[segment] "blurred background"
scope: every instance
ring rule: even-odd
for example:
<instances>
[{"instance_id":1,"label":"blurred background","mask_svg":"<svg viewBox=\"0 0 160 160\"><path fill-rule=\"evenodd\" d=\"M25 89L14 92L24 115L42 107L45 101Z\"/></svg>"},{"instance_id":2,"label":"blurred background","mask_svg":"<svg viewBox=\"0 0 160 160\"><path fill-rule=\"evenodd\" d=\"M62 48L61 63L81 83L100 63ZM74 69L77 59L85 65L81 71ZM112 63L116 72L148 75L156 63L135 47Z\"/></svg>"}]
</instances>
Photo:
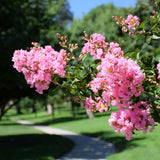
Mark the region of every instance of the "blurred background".
<instances>
[{"instance_id":1,"label":"blurred background","mask_svg":"<svg viewBox=\"0 0 160 160\"><path fill-rule=\"evenodd\" d=\"M155 51L160 59L160 48L158 43L151 46L142 39L136 40L121 32L121 28L115 24L115 20L112 19L112 16L125 17L129 14L137 15L141 21L146 21L155 9L151 0L89 0L83 0L79 1L73 0L0 0L0 89L0 154L1 160L19 159L28 160L48 160L59 157L70 150L73 146L72 142L61 137L55 136L50 137L28 127L19 125L11 121L10 118L25 119L37 123L65 129L92 136L108 141L112 142L115 146L117 153L107 159L131 160L134 159L149 160L152 156L152 160L156 160L159 156L160 139L158 127L153 133L146 135L140 134L136 135L134 140L130 142L126 141L123 135L116 135L111 127L108 126L109 113L87 113L84 108L84 104L78 104L71 95L67 97L62 89L57 90L56 94L53 93L48 95L46 91L44 95L40 95L30 88L26 83L23 75L17 72L13 67L12 57L15 50L21 49L25 49L29 50L31 46L31 42L39 42L40 46L50 45L56 50L60 50L59 42L56 33L60 33L68 36L70 42L80 44L77 52L81 53L81 49L84 43L82 40L83 35L83 31L87 31L88 35L96 32L105 36L107 42L118 42L125 53L135 50L140 47L143 54L150 55ZM60 148L54 148L54 140ZM65 147L62 150L62 143ZM39 148L36 149L38 143ZM6 154L9 150L10 154ZM42 144L39 143L42 139ZM16 156L12 157L13 153ZM23 144L19 143L23 141Z\"/></svg>"}]
</instances>

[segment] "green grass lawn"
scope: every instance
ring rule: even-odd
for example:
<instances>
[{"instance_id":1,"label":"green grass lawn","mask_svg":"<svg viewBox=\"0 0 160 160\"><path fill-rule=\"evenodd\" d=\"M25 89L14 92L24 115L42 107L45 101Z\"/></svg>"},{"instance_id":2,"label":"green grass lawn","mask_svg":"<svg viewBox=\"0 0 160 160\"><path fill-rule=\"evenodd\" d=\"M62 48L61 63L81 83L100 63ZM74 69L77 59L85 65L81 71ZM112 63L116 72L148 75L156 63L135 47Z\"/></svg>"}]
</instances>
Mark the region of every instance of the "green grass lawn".
<instances>
[{"instance_id":1,"label":"green grass lawn","mask_svg":"<svg viewBox=\"0 0 160 160\"><path fill-rule=\"evenodd\" d=\"M130 141L126 141L124 135L120 134L115 134L114 129L108 125L109 113L97 114L95 119L88 119L87 120L86 115L84 110L82 110L78 116L74 117L71 116L71 113L66 111L59 114L58 112L55 113L55 117L49 116L44 112L37 113L37 115L33 114L29 114L17 116L11 116L14 118L24 119L29 120L36 123L64 129L91 136L97 137L104 140L111 142L114 144L116 150L115 154L108 157L107 159L110 160L151 160L149 159L155 160L159 159L160 155L160 128L158 125L156 128L152 133L145 134L145 136L142 132L134 134L134 139Z\"/></svg>"},{"instance_id":2,"label":"green grass lawn","mask_svg":"<svg viewBox=\"0 0 160 160\"><path fill-rule=\"evenodd\" d=\"M73 142L67 139L60 136L54 135L48 135L38 130L31 128L33 127L24 126L8 120L4 120L0 121L0 160L52 160L61 156L67 153L72 149L74 145Z\"/></svg>"}]
</instances>

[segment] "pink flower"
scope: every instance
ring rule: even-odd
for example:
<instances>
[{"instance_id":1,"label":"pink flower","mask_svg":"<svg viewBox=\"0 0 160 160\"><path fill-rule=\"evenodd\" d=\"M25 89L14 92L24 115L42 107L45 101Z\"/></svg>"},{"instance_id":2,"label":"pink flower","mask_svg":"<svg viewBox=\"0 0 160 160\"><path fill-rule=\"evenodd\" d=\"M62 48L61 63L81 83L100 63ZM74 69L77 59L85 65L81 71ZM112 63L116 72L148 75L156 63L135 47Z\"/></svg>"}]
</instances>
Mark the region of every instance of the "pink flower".
<instances>
[{"instance_id":1,"label":"pink flower","mask_svg":"<svg viewBox=\"0 0 160 160\"><path fill-rule=\"evenodd\" d=\"M62 77L65 75L65 71L66 63L65 58L66 60L66 51L62 49L61 51L60 49L60 53L56 51L50 46L45 46L45 48L40 47L36 48L31 48L31 50L30 51L20 50L16 50L14 53L12 60L14 63L13 67L17 69L18 72L22 72L23 73L28 84L30 84L32 88L33 87L35 86L38 93L43 94L43 90L47 90L52 80L52 75L57 74Z\"/></svg>"},{"instance_id":2,"label":"pink flower","mask_svg":"<svg viewBox=\"0 0 160 160\"><path fill-rule=\"evenodd\" d=\"M128 24L128 28L133 30L137 30L134 28L137 26L139 26L140 22L138 21L138 17L137 16L129 15L128 15L127 19L125 21L126 24Z\"/></svg>"},{"instance_id":3,"label":"pink flower","mask_svg":"<svg viewBox=\"0 0 160 160\"><path fill-rule=\"evenodd\" d=\"M82 54L86 54L91 53L89 54L94 55L94 59L100 59L105 56L105 55L107 52L107 47L108 43L106 42L105 41L105 37L100 34L95 33L90 36L90 40L88 40L88 42L84 44L84 48L83 46L81 54L82 52Z\"/></svg>"},{"instance_id":4,"label":"pink flower","mask_svg":"<svg viewBox=\"0 0 160 160\"><path fill-rule=\"evenodd\" d=\"M102 99L103 98L97 97L96 96L94 101L91 96L88 98L86 98L85 106L86 110L90 112L93 111L94 112L98 110L99 112L108 111L108 104L105 103Z\"/></svg>"},{"instance_id":5,"label":"pink flower","mask_svg":"<svg viewBox=\"0 0 160 160\"><path fill-rule=\"evenodd\" d=\"M86 98L85 105L86 110L90 112L93 111L97 110L95 108L95 104L96 104L94 100L92 100L91 96L88 98Z\"/></svg>"},{"instance_id":6,"label":"pink flower","mask_svg":"<svg viewBox=\"0 0 160 160\"><path fill-rule=\"evenodd\" d=\"M101 59L105 57L105 55L109 54L113 54L118 57L119 56L123 56L123 52L119 46L119 44L117 43L111 42L110 45L110 49L108 49L108 42L105 42L105 37L102 36L102 35L94 33L90 36L90 40L88 40L88 42L84 44L84 47L82 49L82 54L86 54L90 53L90 55L93 55L95 60L97 59Z\"/></svg>"},{"instance_id":7,"label":"pink flower","mask_svg":"<svg viewBox=\"0 0 160 160\"><path fill-rule=\"evenodd\" d=\"M111 115L111 116L109 120L109 124L114 127L116 133L122 132L121 133L125 134L127 140L131 140L133 138L132 135L136 131L143 131L144 134L148 132L146 131L150 128L148 127L151 126L150 131L151 132L154 128L155 124L153 119L149 117L150 113L149 109L150 109L149 105L146 102L140 101L138 103L131 106L127 109L128 108L119 108L118 112L114 113L114 111Z\"/></svg>"},{"instance_id":8,"label":"pink flower","mask_svg":"<svg viewBox=\"0 0 160 160\"><path fill-rule=\"evenodd\" d=\"M131 102L130 103L130 99L133 95L135 96L139 96L141 92L143 92L142 82L145 77L145 75L141 70L138 64L134 61L130 59L126 59L125 57L119 57L115 56L113 51L113 54L106 54L105 58L101 59L101 64L97 67L98 73L96 77L90 82L92 91L96 94L97 94L99 90L102 90L102 97L105 103L111 103L112 105L116 105L120 107L123 106L129 106Z\"/></svg>"}]
</instances>

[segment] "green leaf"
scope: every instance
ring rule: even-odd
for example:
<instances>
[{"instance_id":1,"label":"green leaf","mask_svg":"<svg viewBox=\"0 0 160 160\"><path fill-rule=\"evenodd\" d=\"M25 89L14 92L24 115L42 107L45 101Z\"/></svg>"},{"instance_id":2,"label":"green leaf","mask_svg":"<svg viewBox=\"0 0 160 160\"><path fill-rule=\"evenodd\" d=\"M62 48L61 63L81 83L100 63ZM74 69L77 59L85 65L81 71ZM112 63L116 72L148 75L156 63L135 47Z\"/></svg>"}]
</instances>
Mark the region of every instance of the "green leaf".
<instances>
[{"instance_id":1,"label":"green leaf","mask_svg":"<svg viewBox=\"0 0 160 160\"><path fill-rule=\"evenodd\" d=\"M151 30L154 30L158 23L156 23L152 26Z\"/></svg>"},{"instance_id":2,"label":"green leaf","mask_svg":"<svg viewBox=\"0 0 160 160\"><path fill-rule=\"evenodd\" d=\"M95 99L95 95L93 94L91 94L92 99L95 101L97 101Z\"/></svg>"},{"instance_id":3,"label":"green leaf","mask_svg":"<svg viewBox=\"0 0 160 160\"><path fill-rule=\"evenodd\" d=\"M87 80L85 81L89 83L90 82L92 78L90 73L85 77L86 78L82 80Z\"/></svg>"},{"instance_id":4,"label":"green leaf","mask_svg":"<svg viewBox=\"0 0 160 160\"><path fill-rule=\"evenodd\" d=\"M150 44L152 37L150 35L149 37L147 37L146 41L149 45Z\"/></svg>"},{"instance_id":5,"label":"green leaf","mask_svg":"<svg viewBox=\"0 0 160 160\"><path fill-rule=\"evenodd\" d=\"M127 57L135 53L136 52L128 52L130 53L126 53L125 56L126 57Z\"/></svg>"},{"instance_id":6,"label":"green leaf","mask_svg":"<svg viewBox=\"0 0 160 160\"><path fill-rule=\"evenodd\" d=\"M85 61L88 55L84 55L82 61Z\"/></svg>"},{"instance_id":7,"label":"green leaf","mask_svg":"<svg viewBox=\"0 0 160 160\"><path fill-rule=\"evenodd\" d=\"M102 95L103 91L104 90L99 90L98 92L100 96Z\"/></svg>"},{"instance_id":8,"label":"green leaf","mask_svg":"<svg viewBox=\"0 0 160 160\"><path fill-rule=\"evenodd\" d=\"M140 52L138 52L136 57L137 57L138 60L140 60Z\"/></svg>"},{"instance_id":9,"label":"green leaf","mask_svg":"<svg viewBox=\"0 0 160 160\"><path fill-rule=\"evenodd\" d=\"M72 89L71 92L71 94L75 95L76 94L76 90L74 89Z\"/></svg>"},{"instance_id":10,"label":"green leaf","mask_svg":"<svg viewBox=\"0 0 160 160\"><path fill-rule=\"evenodd\" d=\"M125 54L125 57L129 57L133 59L134 61L136 59L137 53L135 52L129 52Z\"/></svg>"},{"instance_id":11,"label":"green leaf","mask_svg":"<svg viewBox=\"0 0 160 160\"><path fill-rule=\"evenodd\" d=\"M97 59L95 60L95 64L100 64L101 60Z\"/></svg>"},{"instance_id":12,"label":"green leaf","mask_svg":"<svg viewBox=\"0 0 160 160\"><path fill-rule=\"evenodd\" d=\"M153 33L152 39L160 39L160 37L154 34Z\"/></svg>"},{"instance_id":13,"label":"green leaf","mask_svg":"<svg viewBox=\"0 0 160 160\"><path fill-rule=\"evenodd\" d=\"M160 88L159 86L156 90L157 93L160 93Z\"/></svg>"},{"instance_id":14,"label":"green leaf","mask_svg":"<svg viewBox=\"0 0 160 160\"><path fill-rule=\"evenodd\" d=\"M157 21L155 20L154 20L150 22L151 25L155 25Z\"/></svg>"},{"instance_id":15,"label":"green leaf","mask_svg":"<svg viewBox=\"0 0 160 160\"><path fill-rule=\"evenodd\" d=\"M58 85L57 87L55 87L51 89L49 89L48 94L52 96L58 91L59 87Z\"/></svg>"},{"instance_id":16,"label":"green leaf","mask_svg":"<svg viewBox=\"0 0 160 160\"><path fill-rule=\"evenodd\" d=\"M146 22L142 22L140 25L140 28L144 29L145 23Z\"/></svg>"}]
</instances>

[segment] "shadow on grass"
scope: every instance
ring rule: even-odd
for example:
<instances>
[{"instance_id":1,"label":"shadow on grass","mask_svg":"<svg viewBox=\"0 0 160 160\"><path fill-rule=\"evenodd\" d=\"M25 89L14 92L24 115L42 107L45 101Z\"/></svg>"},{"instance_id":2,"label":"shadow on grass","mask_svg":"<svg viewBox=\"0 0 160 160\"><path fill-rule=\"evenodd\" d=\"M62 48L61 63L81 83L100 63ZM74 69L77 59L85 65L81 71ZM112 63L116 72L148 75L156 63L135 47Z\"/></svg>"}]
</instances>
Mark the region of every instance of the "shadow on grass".
<instances>
[{"instance_id":1,"label":"shadow on grass","mask_svg":"<svg viewBox=\"0 0 160 160\"><path fill-rule=\"evenodd\" d=\"M82 133L82 134L93 137L96 137L100 139L104 140L113 144L115 148L116 153L117 152L120 152L126 149L129 149L137 147L137 144L133 143L136 141L141 140L146 138L142 137L144 138L134 138L133 140L129 141L126 140L124 136L118 136L116 133L112 132L98 132L94 133Z\"/></svg>"},{"instance_id":2,"label":"shadow on grass","mask_svg":"<svg viewBox=\"0 0 160 160\"><path fill-rule=\"evenodd\" d=\"M5 118L4 116L2 120L10 120L10 118L21 119L21 118L26 119L30 118L29 119L43 118L47 117L48 116L52 117L52 115L48 115L47 113L43 115L39 115L38 111L37 113L33 114L34 113L26 113L28 114L23 113L19 115L18 114L10 115L5 115Z\"/></svg>"},{"instance_id":3,"label":"shadow on grass","mask_svg":"<svg viewBox=\"0 0 160 160\"><path fill-rule=\"evenodd\" d=\"M43 122L36 123L36 124L41 125L46 125L60 123L67 122L75 120L86 119L87 117L88 116L84 117L86 116L82 116L76 115L78 116L63 117L58 118L54 118L50 117L52 118L45 120L45 118ZM3 119L3 121L0 121L0 126L3 125L3 126L7 126L12 125L10 126L15 125L21 125L16 123L17 122L12 122L8 120L10 119ZM14 118L17 119L21 119L26 120L39 118L43 118L48 117L48 115L42 115L42 116L33 117L21 118ZM49 115L49 117L50 116L52 115Z\"/></svg>"},{"instance_id":4,"label":"shadow on grass","mask_svg":"<svg viewBox=\"0 0 160 160\"><path fill-rule=\"evenodd\" d=\"M46 118L48 115L39 116L35 117L27 118L22 118L23 120L34 119L39 118L41 118L39 117L44 118L44 120L45 121L41 122L35 124L42 125L47 125L61 123L66 122L79 120L84 119L88 119L87 115L85 114L87 113L80 113L79 115L67 117L53 118L52 117L49 119L45 120L45 116ZM15 122L6 121L8 120L6 119L2 120L4 121L0 121L3 123L0 123L0 127L1 125L6 126L12 125L10 126L15 125L20 125ZM95 118L98 117L107 116L110 114L97 114L96 113ZM17 118L17 119L21 119L21 118Z\"/></svg>"},{"instance_id":5,"label":"shadow on grass","mask_svg":"<svg viewBox=\"0 0 160 160\"><path fill-rule=\"evenodd\" d=\"M11 126L16 125L17 126L22 124L19 124L15 122L16 123L12 122L6 122L2 121L4 122L0 123L0 126Z\"/></svg>"},{"instance_id":6,"label":"shadow on grass","mask_svg":"<svg viewBox=\"0 0 160 160\"><path fill-rule=\"evenodd\" d=\"M74 121L84 119L88 119L87 115L85 114L87 113L82 112L84 113L81 113L75 116L66 117L54 118L49 120L45 120L42 122L36 124L43 125L47 125L61 123L65 122L65 123L70 121ZM103 114L97 114L99 113L95 114L95 119L96 117L109 116L110 114L111 113Z\"/></svg>"},{"instance_id":7,"label":"shadow on grass","mask_svg":"<svg viewBox=\"0 0 160 160\"><path fill-rule=\"evenodd\" d=\"M3 160L53 160L53 158L58 158L67 153L73 148L74 144L72 141L63 137L55 135L37 134L29 134L27 135L5 136L0 136L0 159Z\"/></svg>"}]
</instances>

